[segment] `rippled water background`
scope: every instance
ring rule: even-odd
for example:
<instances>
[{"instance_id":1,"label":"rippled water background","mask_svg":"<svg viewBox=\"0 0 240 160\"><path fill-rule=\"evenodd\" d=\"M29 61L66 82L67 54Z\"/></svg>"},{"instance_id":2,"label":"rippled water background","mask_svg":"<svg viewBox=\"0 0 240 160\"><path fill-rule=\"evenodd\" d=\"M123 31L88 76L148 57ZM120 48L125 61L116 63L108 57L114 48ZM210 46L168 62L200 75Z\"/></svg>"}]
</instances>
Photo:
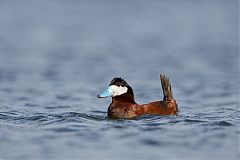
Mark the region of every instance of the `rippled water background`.
<instances>
[{"instance_id":1,"label":"rippled water background","mask_svg":"<svg viewBox=\"0 0 240 160\"><path fill-rule=\"evenodd\" d=\"M238 35L238 0L203 0L199 1L181 0L152 0L148 1L142 0L121 1L105 0L78 1L74 0L63 1L49 0L34 1L26 0L0 0L0 159L17 159L21 160L48 159L147 159L155 160L164 159L196 160L209 159L235 160L239 158L239 104ZM98 100L96 95L103 91L114 76L122 76L134 89L137 102L142 103L162 99L159 77L159 73L164 73L169 76L173 87L174 95L178 102L180 109L179 116L147 116L132 120L111 120L106 117L106 111L111 99Z\"/></svg>"}]
</instances>

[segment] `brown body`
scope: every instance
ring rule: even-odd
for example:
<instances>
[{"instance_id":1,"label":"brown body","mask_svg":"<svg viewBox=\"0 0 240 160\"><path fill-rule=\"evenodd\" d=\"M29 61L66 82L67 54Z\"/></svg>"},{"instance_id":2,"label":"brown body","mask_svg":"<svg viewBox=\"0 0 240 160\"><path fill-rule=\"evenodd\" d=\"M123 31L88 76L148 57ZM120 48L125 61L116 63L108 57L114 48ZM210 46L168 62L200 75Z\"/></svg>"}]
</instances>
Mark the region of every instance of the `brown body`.
<instances>
[{"instance_id":1,"label":"brown body","mask_svg":"<svg viewBox=\"0 0 240 160\"><path fill-rule=\"evenodd\" d=\"M176 115L178 111L178 108L175 100L173 99L170 101L157 101L146 104L138 105L140 104L127 103L121 102L123 103L116 102L112 102L110 105L108 109L108 116L111 118L133 118L144 115Z\"/></svg>"},{"instance_id":2,"label":"brown body","mask_svg":"<svg viewBox=\"0 0 240 160\"><path fill-rule=\"evenodd\" d=\"M135 102L133 92L130 86L129 87L130 91L122 95L114 97L112 97L112 102L109 107L108 110L108 117L113 118L133 118L144 115L176 115L178 112L178 106L175 99L173 98L171 86L169 80L166 76L162 75L160 77L163 91L164 97L162 101L158 101L147 103L149 104L144 104L140 105Z\"/></svg>"}]
</instances>

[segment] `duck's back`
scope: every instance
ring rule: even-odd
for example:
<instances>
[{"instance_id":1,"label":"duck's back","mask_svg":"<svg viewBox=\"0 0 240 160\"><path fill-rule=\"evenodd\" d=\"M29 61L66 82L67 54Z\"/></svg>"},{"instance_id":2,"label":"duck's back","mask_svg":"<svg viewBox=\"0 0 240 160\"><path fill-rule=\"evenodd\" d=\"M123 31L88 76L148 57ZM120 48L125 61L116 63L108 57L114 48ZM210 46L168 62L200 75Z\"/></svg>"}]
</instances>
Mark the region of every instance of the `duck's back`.
<instances>
[{"instance_id":1,"label":"duck's back","mask_svg":"<svg viewBox=\"0 0 240 160\"><path fill-rule=\"evenodd\" d=\"M145 110L145 114L160 115L176 115L178 111L178 107L176 101L173 99L169 101L159 101L153 102L146 104L142 105L142 106Z\"/></svg>"}]
</instances>

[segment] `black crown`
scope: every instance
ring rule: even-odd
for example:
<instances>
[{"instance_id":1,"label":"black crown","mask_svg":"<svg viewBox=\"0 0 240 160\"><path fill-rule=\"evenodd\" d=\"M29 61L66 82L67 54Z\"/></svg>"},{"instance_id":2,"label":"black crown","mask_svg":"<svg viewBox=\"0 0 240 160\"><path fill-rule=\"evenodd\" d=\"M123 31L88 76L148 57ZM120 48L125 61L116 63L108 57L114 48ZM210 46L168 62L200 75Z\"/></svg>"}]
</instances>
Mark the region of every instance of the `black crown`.
<instances>
[{"instance_id":1,"label":"black crown","mask_svg":"<svg viewBox=\"0 0 240 160\"><path fill-rule=\"evenodd\" d=\"M120 77L116 77L111 80L113 81L111 81L109 86L112 85L120 86L124 86L128 87L129 86L127 82L123 79Z\"/></svg>"}]
</instances>

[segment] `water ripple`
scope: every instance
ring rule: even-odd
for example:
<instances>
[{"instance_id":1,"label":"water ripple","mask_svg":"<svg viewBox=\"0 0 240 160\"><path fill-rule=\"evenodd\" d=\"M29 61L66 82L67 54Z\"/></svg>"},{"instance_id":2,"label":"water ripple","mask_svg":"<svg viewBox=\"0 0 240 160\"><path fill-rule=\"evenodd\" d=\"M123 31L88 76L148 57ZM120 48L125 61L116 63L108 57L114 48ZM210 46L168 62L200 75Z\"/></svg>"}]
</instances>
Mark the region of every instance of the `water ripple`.
<instances>
[{"instance_id":1,"label":"water ripple","mask_svg":"<svg viewBox=\"0 0 240 160\"><path fill-rule=\"evenodd\" d=\"M235 126L231 123L226 121L217 121L219 122L214 122L214 125L223 126Z\"/></svg>"}]
</instances>

